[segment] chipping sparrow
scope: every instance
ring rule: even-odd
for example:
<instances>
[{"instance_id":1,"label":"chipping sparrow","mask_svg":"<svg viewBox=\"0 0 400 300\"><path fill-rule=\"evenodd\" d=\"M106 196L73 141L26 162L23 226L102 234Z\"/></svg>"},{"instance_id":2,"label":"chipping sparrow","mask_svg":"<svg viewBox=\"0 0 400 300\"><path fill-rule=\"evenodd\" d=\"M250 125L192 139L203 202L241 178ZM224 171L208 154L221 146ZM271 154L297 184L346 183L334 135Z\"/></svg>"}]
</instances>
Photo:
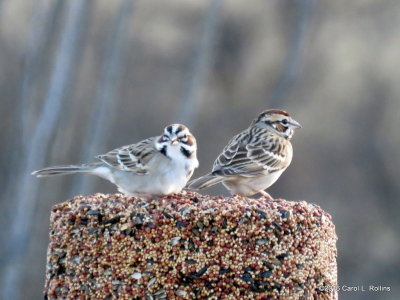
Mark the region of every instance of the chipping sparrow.
<instances>
[{"instance_id":1,"label":"chipping sparrow","mask_svg":"<svg viewBox=\"0 0 400 300\"><path fill-rule=\"evenodd\" d=\"M86 164L76 165L64 165L51 167L36 171L31 174L40 177L80 173L84 173L98 176L108 180L116 185L119 191L125 194L132 195L166 195L180 192L192 175L194 170L198 165L196 154L197 147L195 138L184 125L178 124L173 124L166 127L162 135L158 137L152 137L131 145L124 146L111 151L105 154L97 156L100 161Z\"/></svg>"},{"instance_id":2,"label":"chipping sparrow","mask_svg":"<svg viewBox=\"0 0 400 300\"><path fill-rule=\"evenodd\" d=\"M221 182L233 195L237 194L247 196L259 193L271 199L271 196L263 190L272 185L289 165L292 159L293 151L290 140L294 133L294 129L302 127L299 123L290 117L288 113L282 110L273 109L262 112L251 124L249 128L233 137L214 162L213 168L211 173L189 182L188 189L200 189L208 187Z\"/></svg>"}]
</instances>

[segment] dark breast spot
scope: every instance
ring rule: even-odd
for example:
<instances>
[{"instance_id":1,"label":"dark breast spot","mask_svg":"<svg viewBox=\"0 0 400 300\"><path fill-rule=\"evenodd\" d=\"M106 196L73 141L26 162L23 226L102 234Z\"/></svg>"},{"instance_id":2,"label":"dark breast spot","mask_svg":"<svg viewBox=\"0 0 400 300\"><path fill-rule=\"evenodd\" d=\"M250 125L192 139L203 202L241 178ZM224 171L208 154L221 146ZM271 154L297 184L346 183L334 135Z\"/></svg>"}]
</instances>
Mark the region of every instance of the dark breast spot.
<instances>
[{"instance_id":1,"label":"dark breast spot","mask_svg":"<svg viewBox=\"0 0 400 300\"><path fill-rule=\"evenodd\" d=\"M180 149L183 155L188 158L191 156L192 152L191 152L185 148L183 147L180 148Z\"/></svg>"},{"instance_id":2,"label":"dark breast spot","mask_svg":"<svg viewBox=\"0 0 400 300\"><path fill-rule=\"evenodd\" d=\"M167 152L166 154L167 151L166 150L167 146L166 145L164 146L160 149L160 153L161 153L166 156L167 156Z\"/></svg>"}]
</instances>

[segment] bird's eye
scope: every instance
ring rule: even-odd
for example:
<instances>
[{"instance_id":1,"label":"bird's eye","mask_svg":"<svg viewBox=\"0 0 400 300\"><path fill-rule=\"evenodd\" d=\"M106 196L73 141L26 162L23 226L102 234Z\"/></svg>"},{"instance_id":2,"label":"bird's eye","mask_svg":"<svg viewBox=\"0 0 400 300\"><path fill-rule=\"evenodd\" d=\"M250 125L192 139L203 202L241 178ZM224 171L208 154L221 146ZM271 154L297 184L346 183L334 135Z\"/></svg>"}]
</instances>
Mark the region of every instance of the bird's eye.
<instances>
[{"instance_id":1,"label":"bird's eye","mask_svg":"<svg viewBox=\"0 0 400 300\"><path fill-rule=\"evenodd\" d=\"M285 119L280 122L284 125L287 125L288 123L287 119Z\"/></svg>"},{"instance_id":2,"label":"bird's eye","mask_svg":"<svg viewBox=\"0 0 400 300\"><path fill-rule=\"evenodd\" d=\"M187 139L187 135L186 134L184 135L179 139L183 139L183 140Z\"/></svg>"}]
</instances>

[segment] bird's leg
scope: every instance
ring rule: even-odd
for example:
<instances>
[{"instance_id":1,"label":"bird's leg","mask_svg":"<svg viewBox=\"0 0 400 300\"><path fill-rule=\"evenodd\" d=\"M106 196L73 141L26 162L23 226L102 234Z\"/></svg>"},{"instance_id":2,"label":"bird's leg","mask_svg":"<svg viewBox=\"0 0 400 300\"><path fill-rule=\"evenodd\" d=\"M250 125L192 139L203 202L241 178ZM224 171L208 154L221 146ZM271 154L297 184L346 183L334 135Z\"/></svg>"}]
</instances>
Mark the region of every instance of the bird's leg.
<instances>
[{"instance_id":1,"label":"bird's leg","mask_svg":"<svg viewBox=\"0 0 400 300\"><path fill-rule=\"evenodd\" d=\"M265 200L273 200L272 196L270 194L263 190L259 191L260 194L265 198L267 199Z\"/></svg>"},{"instance_id":2,"label":"bird's leg","mask_svg":"<svg viewBox=\"0 0 400 300\"><path fill-rule=\"evenodd\" d=\"M146 202L150 202L154 200L158 200L160 197L156 195L149 194L143 193L144 194L139 194L139 196L138 197L142 199Z\"/></svg>"}]
</instances>

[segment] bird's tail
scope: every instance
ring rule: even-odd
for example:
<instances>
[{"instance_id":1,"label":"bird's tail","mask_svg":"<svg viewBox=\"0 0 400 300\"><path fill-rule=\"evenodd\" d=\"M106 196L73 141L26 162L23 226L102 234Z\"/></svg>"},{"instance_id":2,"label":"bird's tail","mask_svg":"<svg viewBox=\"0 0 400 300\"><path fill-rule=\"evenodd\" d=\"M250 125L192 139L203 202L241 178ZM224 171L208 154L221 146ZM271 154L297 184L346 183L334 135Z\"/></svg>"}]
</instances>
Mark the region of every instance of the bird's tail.
<instances>
[{"instance_id":1,"label":"bird's tail","mask_svg":"<svg viewBox=\"0 0 400 300\"><path fill-rule=\"evenodd\" d=\"M30 174L39 177L43 177L61 175L65 175L77 173L88 173L92 172L95 168L99 167L99 163L90 163L92 164L71 165L67 165L55 166L37 170Z\"/></svg>"},{"instance_id":2,"label":"bird's tail","mask_svg":"<svg viewBox=\"0 0 400 300\"><path fill-rule=\"evenodd\" d=\"M188 185L188 189L197 190L201 189L214 185L223 181L225 179L224 178L220 176L214 175L211 173L210 173L203 176L189 182Z\"/></svg>"}]
</instances>

